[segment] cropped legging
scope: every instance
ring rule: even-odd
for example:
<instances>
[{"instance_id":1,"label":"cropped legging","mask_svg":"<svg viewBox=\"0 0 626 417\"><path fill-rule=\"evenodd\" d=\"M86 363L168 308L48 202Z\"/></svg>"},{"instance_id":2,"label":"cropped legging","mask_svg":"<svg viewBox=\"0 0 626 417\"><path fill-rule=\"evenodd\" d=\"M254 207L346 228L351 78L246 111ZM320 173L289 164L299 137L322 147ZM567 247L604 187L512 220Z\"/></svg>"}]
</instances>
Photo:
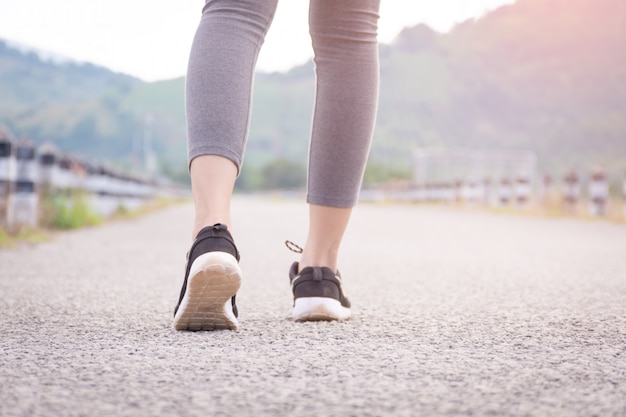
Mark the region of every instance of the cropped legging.
<instances>
[{"instance_id":1,"label":"cropped legging","mask_svg":"<svg viewBox=\"0 0 626 417\"><path fill-rule=\"evenodd\" d=\"M375 121L378 100L379 78L377 27L380 0L309 0L309 28L313 46L316 77L316 92L309 151L307 201L313 204L336 207L351 207L356 204L370 147ZM186 106L189 162L199 155L218 155L231 159L240 170L248 135L254 72L258 54L274 15L278 0L206 0L201 20L192 45L186 84Z\"/></svg>"}]
</instances>

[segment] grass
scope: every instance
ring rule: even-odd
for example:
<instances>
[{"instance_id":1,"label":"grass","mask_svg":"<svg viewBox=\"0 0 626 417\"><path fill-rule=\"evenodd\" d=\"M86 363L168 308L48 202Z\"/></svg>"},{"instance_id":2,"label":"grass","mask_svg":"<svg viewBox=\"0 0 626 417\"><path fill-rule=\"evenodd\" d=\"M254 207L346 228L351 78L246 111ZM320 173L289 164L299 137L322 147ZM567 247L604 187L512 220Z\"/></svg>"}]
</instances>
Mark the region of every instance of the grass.
<instances>
[{"instance_id":1,"label":"grass","mask_svg":"<svg viewBox=\"0 0 626 417\"><path fill-rule=\"evenodd\" d=\"M560 197L556 196L549 196L541 201L536 200L532 200L524 206L519 206L515 203L511 202L506 205L495 205L484 203L452 202L451 203L439 202L418 202L386 200L379 202L368 202L368 204L399 204L416 205L436 207L447 207L465 210L482 210L500 215L511 215L548 218L555 219L577 219L585 221L604 221L621 224L626 224L626 200L618 196L613 196L609 199L606 214L599 216L595 216L590 213L590 202L585 198L581 199L572 207L567 207Z\"/></svg>"},{"instance_id":2,"label":"grass","mask_svg":"<svg viewBox=\"0 0 626 417\"><path fill-rule=\"evenodd\" d=\"M97 225L103 223L103 218L94 212L90 207L88 201L88 196L84 193L79 192L75 193L62 193L58 192L44 197L42 204L42 214L40 226L36 228L24 227L20 227L14 230L0 229L0 248L13 248L23 243L30 244L37 244L51 240L51 231L56 230L70 230L84 227Z\"/></svg>"},{"instance_id":3,"label":"grass","mask_svg":"<svg viewBox=\"0 0 626 417\"><path fill-rule=\"evenodd\" d=\"M170 198L160 197L147 202L137 209L130 209L122 205L117 210L110 218L104 218L93 210L89 203L89 195L84 192L57 192L44 196L43 199L40 226L36 228L23 227L13 230L0 229L0 249L7 249L14 248L21 244L37 244L51 240L54 230L72 230L100 225L109 220L132 220L182 202L186 202L189 198Z\"/></svg>"},{"instance_id":4,"label":"grass","mask_svg":"<svg viewBox=\"0 0 626 417\"><path fill-rule=\"evenodd\" d=\"M140 217L166 208L178 203L190 201L188 198L175 198L159 197L146 203L135 209L130 209L124 205L120 205L112 216L110 220L118 220L135 219Z\"/></svg>"},{"instance_id":5,"label":"grass","mask_svg":"<svg viewBox=\"0 0 626 417\"><path fill-rule=\"evenodd\" d=\"M75 192L68 195L64 195L60 193L52 194L44 198L43 207L43 213L41 225L46 228L65 230L69 230L98 225L102 223L104 219L98 214L93 211L89 205L87 193L81 192Z\"/></svg>"},{"instance_id":6,"label":"grass","mask_svg":"<svg viewBox=\"0 0 626 417\"><path fill-rule=\"evenodd\" d=\"M603 215L595 216L590 213L590 204L588 200L582 199L572 206L567 206L559 199L548 199L540 202L536 201L531 202L523 207L519 207L514 204L510 204L506 206L482 206L492 213L507 215L519 215L557 219L564 219L568 218L589 221L605 221L626 224L626 212L624 206L625 202L619 198L611 198L608 203L607 212Z\"/></svg>"},{"instance_id":7,"label":"grass","mask_svg":"<svg viewBox=\"0 0 626 417\"><path fill-rule=\"evenodd\" d=\"M7 249L14 248L23 243L30 244L38 244L49 241L51 238L50 233L46 230L34 228L22 228L13 234L4 229L0 229L0 249Z\"/></svg>"}]
</instances>

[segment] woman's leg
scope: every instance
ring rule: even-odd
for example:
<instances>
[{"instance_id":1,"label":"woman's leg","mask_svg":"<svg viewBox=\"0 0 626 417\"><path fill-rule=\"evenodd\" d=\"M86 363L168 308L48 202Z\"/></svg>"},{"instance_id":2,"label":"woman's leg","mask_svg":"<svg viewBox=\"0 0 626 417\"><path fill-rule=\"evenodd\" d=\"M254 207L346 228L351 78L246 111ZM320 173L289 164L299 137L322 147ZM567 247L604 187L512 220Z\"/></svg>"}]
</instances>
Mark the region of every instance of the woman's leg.
<instances>
[{"instance_id":1,"label":"woman's leg","mask_svg":"<svg viewBox=\"0 0 626 417\"><path fill-rule=\"evenodd\" d=\"M187 75L186 106L190 170L196 214L193 232L194 241L188 253L187 267L177 306L174 311L174 327L178 330L199 330L236 329L238 325L235 298L241 282L241 271L238 264L240 254L228 229L230 225L230 202L234 184L242 162L248 131L254 71L259 50L273 18L277 0L207 0L192 47Z\"/></svg>"},{"instance_id":2,"label":"woman's leg","mask_svg":"<svg viewBox=\"0 0 626 417\"><path fill-rule=\"evenodd\" d=\"M351 213L351 208L356 204L374 128L378 99L379 76L377 32L378 14L380 0L310 0L310 31L314 49L317 81L315 108L309 157L309 171L307 200L310 205L309 233L300 264L301 268L308 266L326 266L336 271L338 250Z\"/></svg>"},{"instance_id":3,"label":"woman's leg","mask_svg":"<svg viewBox=\"0 0 626 417\"><path fill-rule=\"evenodd\" d=\"M230 226L230 201L235 180L241 167L248 133L254 72L258 54L275 12L277 0L207 0L204 7L202 17L192 45L186 81L186 107L189 163L196 214L193 233L194 238L203 227L217 223L223 223Z\"/></svg>"},{"instance_id":4,"label":"woman's leg","mask_svg":"<svg viewBox=\"0 0 626 417\"><path fill-rule=\"evenodd\" d=\"M322 266L327 267L334 271L337 271L337 263L339 248L353 208L342 208L310 204L309 209L309 232L300 263L300 269L310 266Z\"/></svg>"},{"instance_id":5,"label":"woman's leg","mask_svg":"<svg viewBox=\"0 0 626 417\"><path fill-rule=\"evenodd\" d=\"M227 225L231 229L230 203L237 174L237 167L230 159L217 155L202 155L193 159L190 169L192 184L192 192L195 209L195 218L192 233L192 239L196 237L201 228L219 223Z\"/></svg>"}]
</instances>

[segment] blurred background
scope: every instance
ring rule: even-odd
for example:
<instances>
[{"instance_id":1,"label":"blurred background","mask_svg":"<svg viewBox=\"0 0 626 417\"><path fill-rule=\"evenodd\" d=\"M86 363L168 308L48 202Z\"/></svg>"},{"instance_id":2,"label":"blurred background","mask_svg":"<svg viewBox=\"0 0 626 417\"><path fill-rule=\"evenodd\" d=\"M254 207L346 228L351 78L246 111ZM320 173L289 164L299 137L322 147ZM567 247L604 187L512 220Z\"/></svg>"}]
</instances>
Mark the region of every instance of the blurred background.
<instances>
[{"instance_id":1,"label":"blurred background","mask_svg":"<svg viewBox=\"0 0 626 417\"><path fill-rule=\"evenodd\" d=\"M453 0L414 3L403 0L382 0L380 27L381 91L378 121L365 180L364 198L381 199L381 192L412 200L472 200L525 201L536 195L545 200L554 192L563 200L622 198L626 190L626 6L625 0ZM34 0L19 2L0 0L0 125L8 142L53 146L58 160L69 154L74 160L91 161L81 168L152 187L158 182L184 185L188 183L184 115L184 75L189 48L204 1L110 1L97 5L77 0ZM315 82L307 24L307 2L282 1L259 61L254 94L254 108L245 165L237 184L237 190L302 189L306 181L306 160Z\"/></svg>"}]
</instances>

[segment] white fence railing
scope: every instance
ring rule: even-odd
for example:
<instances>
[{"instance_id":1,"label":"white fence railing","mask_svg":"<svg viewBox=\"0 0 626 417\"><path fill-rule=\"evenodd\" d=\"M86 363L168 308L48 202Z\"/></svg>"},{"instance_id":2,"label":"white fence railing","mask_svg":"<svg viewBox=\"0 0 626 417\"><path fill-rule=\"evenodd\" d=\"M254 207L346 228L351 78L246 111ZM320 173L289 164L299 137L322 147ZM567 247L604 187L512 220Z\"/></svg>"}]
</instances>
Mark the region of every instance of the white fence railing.
<instances>
[{"instance_id":1,"label":"white fence railing","mask_svg":"<svg viewBox=\"0 0 626 417\"><path fill-rule=\"evenodd\" d=\"M626 175L620 178L612 177L603 167L599 167L585 176L569 170L558 182L548 175L539 180L537 173L537 157L530 151L500 151L453 149L436 149L417 152L414 161L414 175L412 181L362 190L361 201L390 201L420 203L448 203L524 209L531 206L560 210L565 213L585 213L595 217L608 216L626 218ZM619 187L611 194L609 189L619 183Z\"/></svg>"},{"instance_id":2,"label":"white fence railing","mask_svg":"<svg viewBox=\"0 0 626 417\"><path fill-rule=\"evenodd\" d=\"M110 216L122 207L132 210L159 196L167 196L180 195L180 189L165 181L152 179L140 174L127 172L81 158L62 153L49 143L36 149L33 143L26 139L15 141L0 129L0 228L15 229L22 226L35 227L40 221L44 199L51 194L64 196L79 192L84 194L91 210L104 217Z\"/></svg>"}]
</instances>

